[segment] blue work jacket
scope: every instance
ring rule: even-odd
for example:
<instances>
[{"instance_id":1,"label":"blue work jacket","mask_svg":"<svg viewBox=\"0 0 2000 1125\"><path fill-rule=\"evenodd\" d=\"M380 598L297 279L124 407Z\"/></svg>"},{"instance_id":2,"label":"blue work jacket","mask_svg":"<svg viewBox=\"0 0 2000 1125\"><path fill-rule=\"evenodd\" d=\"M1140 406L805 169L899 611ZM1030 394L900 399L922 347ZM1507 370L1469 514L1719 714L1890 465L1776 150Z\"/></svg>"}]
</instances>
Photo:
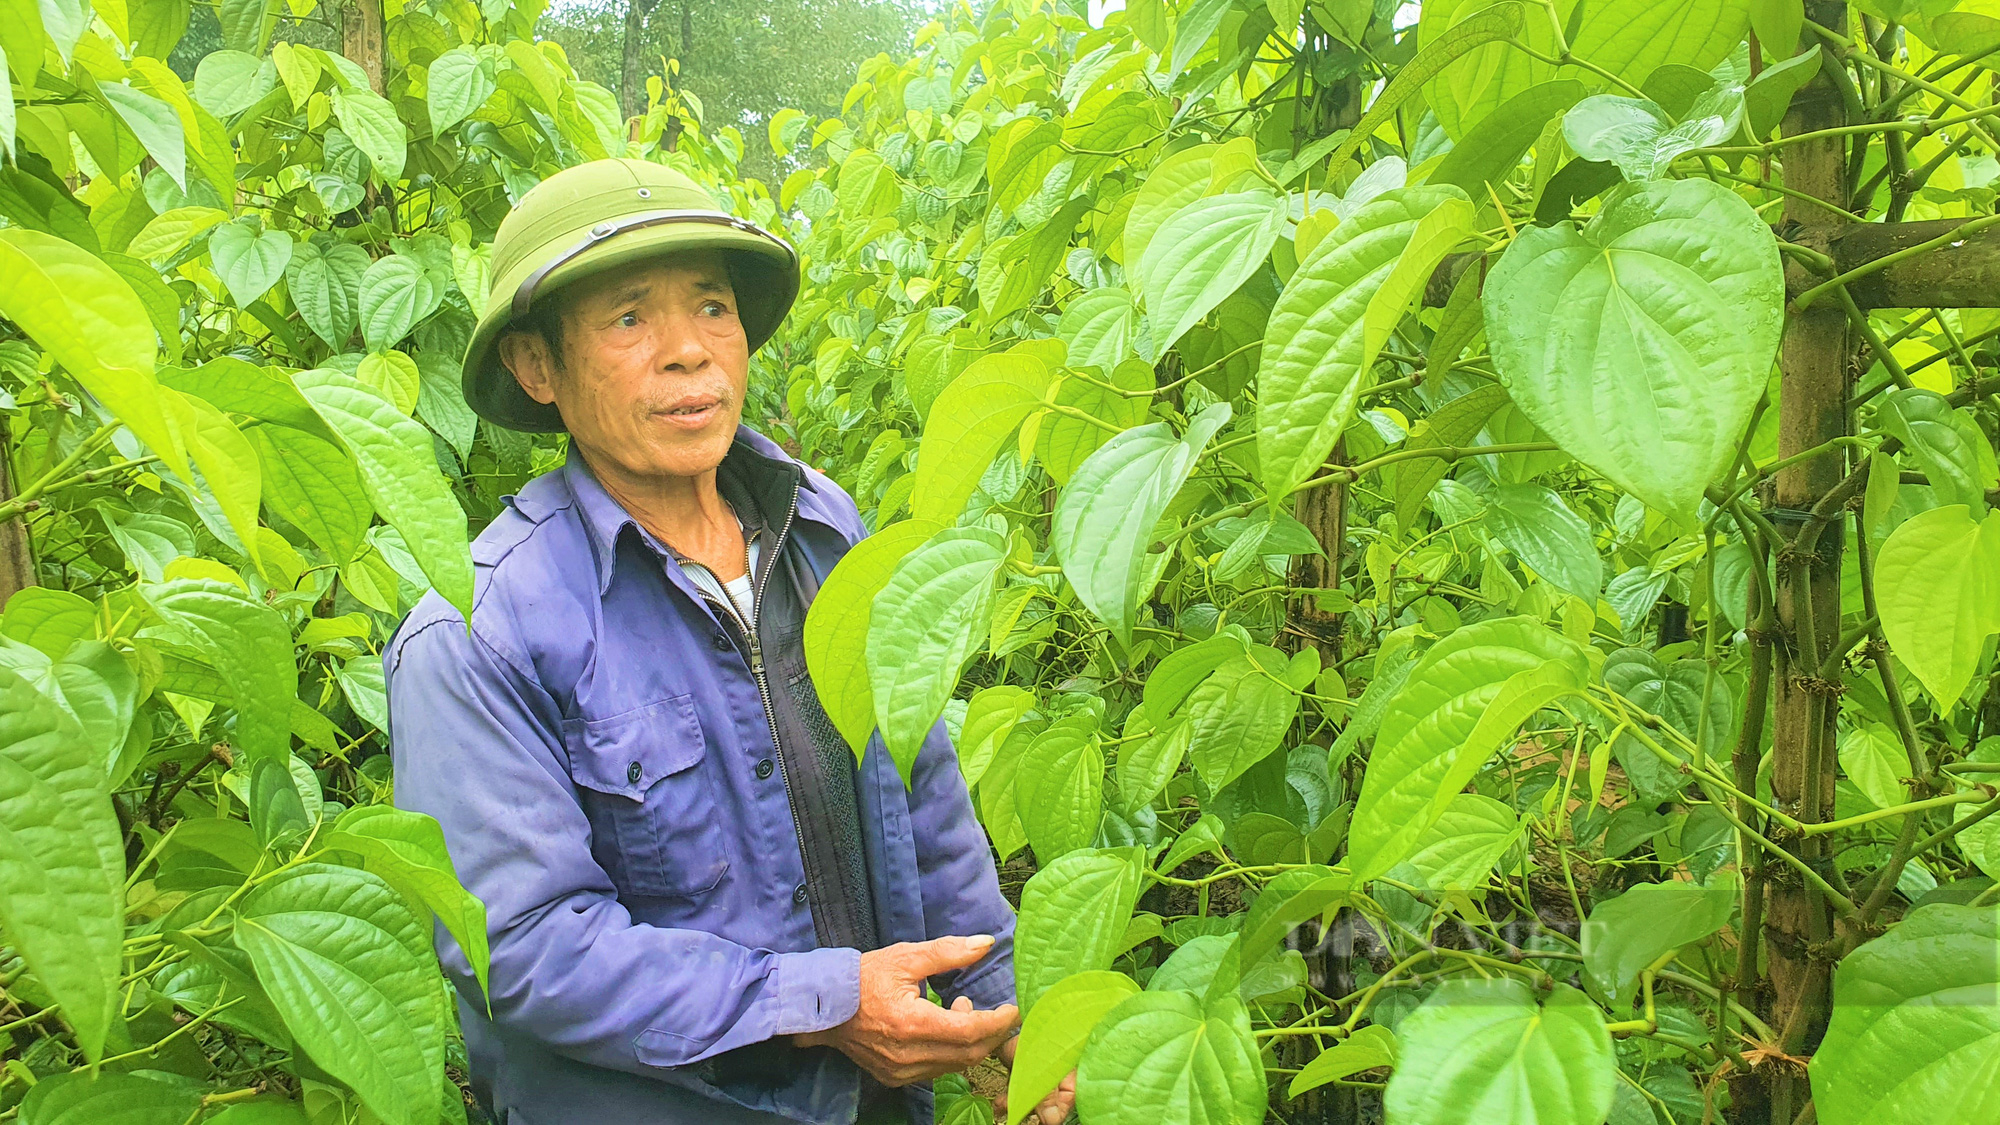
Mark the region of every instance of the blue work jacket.
<instances>
[{"instance_id":1,"label":"blue work jacket","mask_svg":"<svg viewBox=\"0 0 2000 1125\"><path fill-rule=\"evenodd\" d=\"M622 509L573 452L565 466L529 483L472 545L477 580L472 625L433 591L417 606L385 650L397 805L438 819L460 880L486 905L490 953L491 1018L460 948L439 928L438 950L456 986L475 1088L507 1125L577 1122L713 1123L791 1121L828 1125L855 1120L862 1072L836 1050L792 1048L788 1035L838 1026L857 1011L860 950L820 947L803 891L806 877L770 722L749 666L675 556ZM1013 1002L1012 917L942 724L920 751L908 789L876 737L853 780L877 935L883 944L986 933L997 940L979 964L930 982L947 1004L962 994L983 1010ZM821 580L864 533L853 500L827 479L745 427L728 455L736 471L796 474L796 511L785 542ZM912 1122L930 1120L928 1088L905 1092Z\"/></svg>"}]
</instances>

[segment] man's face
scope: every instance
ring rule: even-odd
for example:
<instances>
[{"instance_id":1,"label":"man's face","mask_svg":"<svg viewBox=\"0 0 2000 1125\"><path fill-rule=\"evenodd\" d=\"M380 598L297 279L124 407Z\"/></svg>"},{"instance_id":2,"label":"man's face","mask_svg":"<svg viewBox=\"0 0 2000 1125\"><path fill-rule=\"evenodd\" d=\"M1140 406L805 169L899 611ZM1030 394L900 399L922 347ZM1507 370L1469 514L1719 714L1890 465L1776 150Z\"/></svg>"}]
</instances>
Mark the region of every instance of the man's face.
<instances>
[{"instance_id":1,"label":"man's face","mask_svg":"<svg viewBox=\"0 0 2000 1125\"><path fill-rule=\"evenodd\" d=\"M720 252L702 251L596 276L565 290L561 356L553 356L539 334L513 331L501 340L501 358L531 399L556 405L572 438L591 461L635 479L700 476L719 465L734 439L747 387L749 348Z\"/></svg>"}]
</instances>

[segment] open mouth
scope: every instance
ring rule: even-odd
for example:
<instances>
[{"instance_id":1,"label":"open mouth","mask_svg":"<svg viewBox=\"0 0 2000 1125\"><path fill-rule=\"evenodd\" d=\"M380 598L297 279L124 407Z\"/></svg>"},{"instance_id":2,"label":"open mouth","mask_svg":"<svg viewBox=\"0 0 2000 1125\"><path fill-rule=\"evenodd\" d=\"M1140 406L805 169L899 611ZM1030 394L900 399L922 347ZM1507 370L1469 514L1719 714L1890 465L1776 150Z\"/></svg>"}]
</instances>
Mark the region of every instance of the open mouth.
<instances>
[{"instance_id":1,"label":"open mouth","mask_svg":"<svg viewBox=\"0 0 2000 1125\"><path fill-rule=\"evenodd\" d=\"M698 428L714 418L723 405L719 398L705 397L688 399L656 412L671 424L693 428Z\"/></svg>"}]
</instances>

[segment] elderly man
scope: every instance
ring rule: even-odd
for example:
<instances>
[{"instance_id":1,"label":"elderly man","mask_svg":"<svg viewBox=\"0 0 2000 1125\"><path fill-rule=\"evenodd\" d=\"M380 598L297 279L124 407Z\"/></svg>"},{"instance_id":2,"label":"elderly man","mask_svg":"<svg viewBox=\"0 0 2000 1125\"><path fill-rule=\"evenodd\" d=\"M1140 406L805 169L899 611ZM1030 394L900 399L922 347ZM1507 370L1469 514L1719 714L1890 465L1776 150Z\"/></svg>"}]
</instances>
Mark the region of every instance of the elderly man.
<instances>
[{"instance_id":1,"label":"elderly man","mask_svg":"<svg viewBox=\"0 0 2000 1125\"><path fill-rule=\"evenodd\" d=\"M751 353L772 336L799 290L797 254L782 239L722 212L692 179L650 162L605 159L559 173L527 193L500 227L493 249L494 293L465 358L463 393L487 422L521 431L568 431L567 463L526 486L472 545L478 583L471 626L434 593L420 603L386 650L398 803L439 820L461 879L488 909L490 1010L460 948L440 933L441 952L456 981L474 1084L502 1125L929 1121L928 1079L1013 1051L1012 919L945 732L933 731L907 789L879 743L858 763L823 713L802 655L803 617L820 583L864 531L850 497L740 422ZM1070 1094L1059 1091L1039 1109L1051 1125L1066 1115Z\"/></svg>"}]
</instances>

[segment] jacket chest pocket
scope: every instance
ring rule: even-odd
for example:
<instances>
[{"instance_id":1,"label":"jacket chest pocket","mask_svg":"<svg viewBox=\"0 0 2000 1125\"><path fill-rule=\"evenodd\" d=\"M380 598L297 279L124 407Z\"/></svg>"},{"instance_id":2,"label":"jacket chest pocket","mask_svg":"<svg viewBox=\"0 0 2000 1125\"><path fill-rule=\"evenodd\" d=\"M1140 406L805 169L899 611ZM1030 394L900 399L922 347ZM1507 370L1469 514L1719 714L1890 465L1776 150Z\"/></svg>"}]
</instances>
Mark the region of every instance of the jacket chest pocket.
<instances>
[{"instance_id":1,"label":"jacket chest pocket","mask_svg":"<svg viewBox=\"0 0 2000 1125\"><path fill-rule=\"evenodd\" d=\"M729 866L715 798L702 765L707 750L692 696L680 694L605 718L566 720L563 731L573 778L592 826L592 852L622 894L647 897L694 896L715 887Z\"/></svg>"}]
</instances>

